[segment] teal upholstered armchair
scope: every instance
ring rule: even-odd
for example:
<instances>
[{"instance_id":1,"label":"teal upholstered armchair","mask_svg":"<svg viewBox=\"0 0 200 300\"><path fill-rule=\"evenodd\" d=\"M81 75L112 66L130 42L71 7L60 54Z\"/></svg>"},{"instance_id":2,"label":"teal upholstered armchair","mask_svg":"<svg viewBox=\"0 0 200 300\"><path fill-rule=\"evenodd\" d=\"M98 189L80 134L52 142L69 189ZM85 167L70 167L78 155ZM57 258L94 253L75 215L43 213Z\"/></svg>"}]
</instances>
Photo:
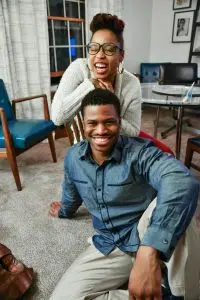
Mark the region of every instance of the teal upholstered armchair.
<instances>
[{"instance_id":1,"label":"teal upholstered armchair","mask_svg":"<svg viewBox=\"0 0 200 300\"><path fill-rule=\"evenodd\" d=\"M57 161L56 158L55 146L52 133L56 127L50 119L48 107L47 99L46 95L39 95L31 97L16 99L12 101L12 107L8 97L8 96L3 80L0 79L0 158L8 158L18 190L22 190L17 163L16 156L22 153L38 143L48 138L50 148L54 163ZM25 119L17 119L15 113L15 103L36 99L38 102L43 97L44 109L44 119L31 119L33 120Z\"/></svg>"}]
</instances>

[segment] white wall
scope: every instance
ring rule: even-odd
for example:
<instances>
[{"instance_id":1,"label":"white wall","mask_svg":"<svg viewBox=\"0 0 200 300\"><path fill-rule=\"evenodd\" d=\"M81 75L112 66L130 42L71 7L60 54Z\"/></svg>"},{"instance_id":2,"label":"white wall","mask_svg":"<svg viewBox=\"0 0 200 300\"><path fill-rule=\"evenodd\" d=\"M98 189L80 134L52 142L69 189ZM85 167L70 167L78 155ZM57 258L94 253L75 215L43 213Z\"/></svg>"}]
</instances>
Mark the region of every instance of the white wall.
<instances>
[{"instance_id":1,"label":"white wall","mask_svg":"<svg viewBox=\"0 0 200 300\"><path fill-rule=\"evenodd\" d=\"M152 19L151 37L150 48L150 62L187 62L188 60L190 45L190 43L172 43L173 20L175 12L181 12L193 9L195 9L196 5L196 0L193 0L192 7L189 9L173 10L173 0L153 0Z\"/></svg>"},{"instance_id":2,"label":"white wall","mask_svg":"<svg viewBox=\"0 0 200 300\"><path fill-rule=\"evenodd\" d=\"M152 0L123 0L123 9L122 18L125 23L124 37L125 43L125 68L131 72L139 73L139 66L141 62L149 61L150 49L151 30L152 10Z\"/></svg>"},{"instance_id":3,"label":"white wall","mask_svg":"<svg viewBox=\"0 0 200 300\"><path fill-rule=\"evenodd\" d=\"M122 17L126 25L124 33L125 45L125 67L131 72L139 73L139 67L141 62L188 62L190 43L172 43L173 18L175 12L182 12L186 10L192 10L196 8L196 0L192 0L192 6L190 9L180 10L173 10L173 0L123 0L123 10Z\"/></svg>"}]
</instances>

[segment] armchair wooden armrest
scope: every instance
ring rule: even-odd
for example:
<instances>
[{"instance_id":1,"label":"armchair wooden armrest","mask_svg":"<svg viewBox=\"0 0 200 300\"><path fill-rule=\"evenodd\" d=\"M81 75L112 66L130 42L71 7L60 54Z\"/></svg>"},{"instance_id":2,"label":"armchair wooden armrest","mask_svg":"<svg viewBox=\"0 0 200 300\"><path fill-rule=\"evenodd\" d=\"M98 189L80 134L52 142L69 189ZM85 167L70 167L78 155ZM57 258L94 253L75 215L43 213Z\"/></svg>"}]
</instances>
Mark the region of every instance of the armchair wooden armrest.
<instances>
[{"instance_id":1,"label":"armchair wooden armrest","mask_svg":"<svg viewBox=\"0 0 200 300\"><path fill-rule=\"evenodd\" d=\"M46 94L40 94L42 95L38 95L27 97L26 97L15 99L12 100L12 107L15 114L16 116L16 103L24 102L26 101L33 100L39 98L43 98L44 110L44 117L46 120L50 120L50 117L48 105L47 98Z\"/></svg>"},{"instance_id":2,"label":"armchair wooden armrest","mask_svg":"<svg viewBox=\"0 0 200 300\"><path fill-rule=\"evenodd\" d=\"M2 127L3 134L5 138L5 143L6 147L8 150L8 156L10 157L12 156L12 152L13 151L15 151L12 145L11 137L10 132L8 126L7 120L5 112L3 108L0 108L0 116ZM3 149L0 152L0 158L4 158L7 157L6 151L7 150ZM13 167L12 163L11 162L11 167ZM11 151L10 149L12 149L13 150ZM18 181L18 178L17 179Z\"/></svg>"},{"instance_id":3,"label":"armchair wooden armrest","mask_svg":"<svg viewBox=\"0 0 200 300\"><path fill-rule=\"evenodd\" d=\"M10 140L10 134L7 121L6 115L4 109L0 107L0 116L2 127L3 133L5 137L5 140Z\"/></svg>"}]
</instances>

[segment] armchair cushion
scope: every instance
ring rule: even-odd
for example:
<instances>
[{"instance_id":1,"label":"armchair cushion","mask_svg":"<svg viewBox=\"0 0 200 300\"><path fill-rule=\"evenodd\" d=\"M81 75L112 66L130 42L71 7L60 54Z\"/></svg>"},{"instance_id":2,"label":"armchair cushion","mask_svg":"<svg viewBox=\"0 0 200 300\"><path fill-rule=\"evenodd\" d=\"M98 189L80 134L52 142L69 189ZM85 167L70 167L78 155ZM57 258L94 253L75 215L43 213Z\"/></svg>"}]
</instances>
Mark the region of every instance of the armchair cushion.
<instances>
[{"instance_id":1,"label":"armchair cushion","mask_svg":"<svg viewBox=\"0 0 200 300\"><path fill-rule=\"evenodd\" d=\"M52 132L55 128L55 126L53 122L48 120L37 120L20 119L16 120L12 120L8 122L9 132L10 130L12 140L15 148L17 148L24 149L29 147L40 141L44 140L47 136L47 134ZM2 126L0 123L0 148L5 148L5 143L4 136L2 130Z\"/></svg>"}]
</instances>

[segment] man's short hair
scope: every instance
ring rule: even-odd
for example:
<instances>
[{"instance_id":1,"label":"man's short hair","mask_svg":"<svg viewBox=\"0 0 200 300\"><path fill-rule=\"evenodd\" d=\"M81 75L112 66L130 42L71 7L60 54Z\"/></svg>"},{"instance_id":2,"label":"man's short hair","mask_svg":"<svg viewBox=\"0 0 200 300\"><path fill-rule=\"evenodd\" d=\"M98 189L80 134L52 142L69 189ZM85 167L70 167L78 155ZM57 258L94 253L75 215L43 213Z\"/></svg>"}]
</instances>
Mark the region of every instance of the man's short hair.
<instances>
[{"instance_id":1,"label":"man's short hair","mask_svg":"<svg viewBox=\"0 0 200 300\"><path fill-rule=\"evenodd\" d=\"M115 94L108 90L99 88L96 88L88 93L83 99L81 105L81 112L84 118L84 109L86 106L93 105L108 105L106 104L113 105L115 108L116 112L120 119L120 102L118 98Z\"/></svg>"}]
</instances>

